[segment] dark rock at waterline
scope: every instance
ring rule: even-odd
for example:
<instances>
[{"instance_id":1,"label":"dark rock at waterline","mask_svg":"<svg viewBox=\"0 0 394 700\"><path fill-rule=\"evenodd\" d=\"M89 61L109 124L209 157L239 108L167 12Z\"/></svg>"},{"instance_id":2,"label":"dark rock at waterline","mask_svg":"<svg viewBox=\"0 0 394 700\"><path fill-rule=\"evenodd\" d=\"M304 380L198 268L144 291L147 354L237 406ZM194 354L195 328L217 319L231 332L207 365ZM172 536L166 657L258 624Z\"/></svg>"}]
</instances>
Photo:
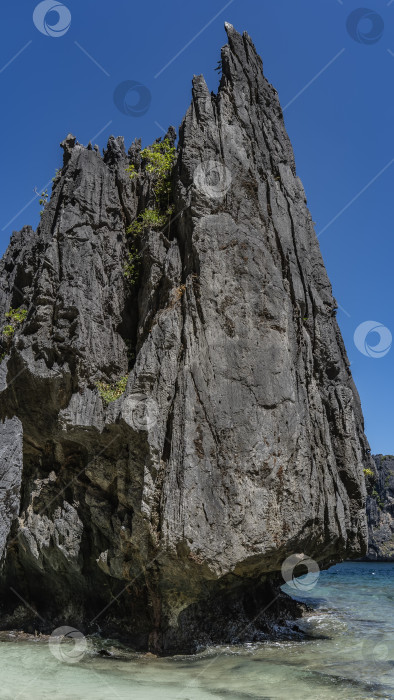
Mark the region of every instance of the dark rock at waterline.
<instances>
[{"instance_id":1,"label":"dark rock at waterline","mask_svg":"<svg viewBox=\"0 0 394 700\"><path fill-rule=\"evenodd\" d=\"M1 574L2 625L48 630L67 623L85 631L122 634L138 649L192 651L207 640L230 642L251 624L258 612L272 601L271 580L279 585L282 560L302 551L323 565L364 554L366 546L365 488L363 470L371 465L359 401L335 315L336 308L288 138L277 93L262 75L262 64L249 37L226 25L228 43L222 50L222 75L217 95L210 93L202 76L194 77L192 102L181 126L172 186L175 209L171 225L163 231L145 230L139 243L140 269L138 284L131 285L123 273L130 245L125 230L140 212L154 204L152 180L141 162L141 143L136 140L126 155L123 138L110 138L103 156L68 136L63 143L64 163L36 233L27 227L15 233L0 265L0 321L4 328L8 309L25 308L29 313L11 337L3 335L0 374L0 416L6 451L1 448L1 540L4 546ZM97 389L97 382L115 383L128 374L125 393L106 407ZM288 617L288 603L282 595L260 619L269 635L268 618ZM141 176L131 179L125 169L132 163Z\"/></svg>"}]
</instances>

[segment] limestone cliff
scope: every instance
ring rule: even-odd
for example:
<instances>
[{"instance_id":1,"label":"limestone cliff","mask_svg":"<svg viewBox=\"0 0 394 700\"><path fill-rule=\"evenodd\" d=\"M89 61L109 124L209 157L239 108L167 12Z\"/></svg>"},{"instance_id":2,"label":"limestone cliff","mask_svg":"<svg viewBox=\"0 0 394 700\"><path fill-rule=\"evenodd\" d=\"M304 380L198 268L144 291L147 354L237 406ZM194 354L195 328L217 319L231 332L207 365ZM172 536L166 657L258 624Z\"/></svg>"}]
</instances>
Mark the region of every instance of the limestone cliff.
<instances>
[{"instance_id":1,"label":"limestone cliff","mask_svg":"<svg viewBox=\"0 0 394 700\"><path fill-rule=\"evenodd\" d=\"M369 535L368 542L368 552L365 559L372 561L394 561L394 455L373 455L375 467L367 477L367 514Z\"/></svg>"},{"instance_id":2,"label":"limestone cliff","mask_svg":"<svg viewBox=\"0 0 394 700\"><path fill-rule=\"evenodd\" d=\"M110 138L103 156L89 145L86 149L70 135L63 141L64 161L36 233L29 226L14 234L0 266L0 316L3 358L0 367L0 524L2 625L23 624L23 607L15 591L41 615L35 626L71 624L87 631L126 632L136 647L160 650L193 649L199 641L239 639L237 621L251 621L272 596L271 582L280 583L281 564L288 555L303 551L322 565L365 554L366 534L364 468L370 464L360 405L336 318L336 309L276 92L263 76L262 64L249 37L226 25L228 43L222 50L222 75L217 95L210 93L202 76L194 78L191 104L181 126L171 185L174 205L171 222L160 231L145 228L138 242L139 278L134 284L123 273L131 241L125 230L153 201L152 181L137 140L125 154L123 138ZM128 375L126 391L107 405L96 388L99 381L114 385ZM9 309L24 309L28 315L7 332ZM125 169L132 165L137 176L131 179ZM175 142L174 129L168 130L168 141Z\"/></svg>"}]
</instances>

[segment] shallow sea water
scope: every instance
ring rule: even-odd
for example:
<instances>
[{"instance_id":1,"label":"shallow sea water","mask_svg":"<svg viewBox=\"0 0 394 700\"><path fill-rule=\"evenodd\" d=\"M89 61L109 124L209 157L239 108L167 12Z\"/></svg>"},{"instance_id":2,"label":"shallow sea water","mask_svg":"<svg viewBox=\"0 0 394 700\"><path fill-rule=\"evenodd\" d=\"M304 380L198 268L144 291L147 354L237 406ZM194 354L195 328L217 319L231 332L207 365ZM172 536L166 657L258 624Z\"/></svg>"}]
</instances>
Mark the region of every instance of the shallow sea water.
<instances>
[{"instance_id":1,"label":"shallow sea water","mask_svg":"<svg viewBox=\"0 0 394 700\"><path fill-rule=\"evenodd\" d=\"M132 654L124 648L112 646L109 640L105 647L112 653L112 657L97 656L98 640L89 639L86 651L79 662L70 664L59 660L51 652L47 641L0 641L0 696L1 700L149 700L302 700L306 699L369 700L380 698L394 699L394 564L344 563L321 573L316 586L311 590L294 591L286 585L283 590L313 605L314 609L299 625L312 637L306 641L251 644L210 648L197 655L160 659ZM73 644L60 646L67 656L73 648Z\"/></svg>"}]
</instances>

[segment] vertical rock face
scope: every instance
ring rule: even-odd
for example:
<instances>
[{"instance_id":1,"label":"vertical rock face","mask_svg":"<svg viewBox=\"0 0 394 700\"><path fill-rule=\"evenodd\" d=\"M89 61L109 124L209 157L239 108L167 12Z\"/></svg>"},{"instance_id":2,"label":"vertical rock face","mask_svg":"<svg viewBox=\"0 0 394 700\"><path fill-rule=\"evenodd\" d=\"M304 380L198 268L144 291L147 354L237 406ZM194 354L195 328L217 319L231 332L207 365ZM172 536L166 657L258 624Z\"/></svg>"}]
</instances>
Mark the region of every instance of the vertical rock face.
<instances>
[{"instance_id":1,"label":"vertical rock face","mask_svg":"<svg viewBox=\"0 0 394 700\"><path fill-rule=\"evenodd\" d=\"M3 556L6 544L13 522L19 514L20 492L23 465L22 444L22 427L21 422L16 418L0 423L0 560Z\"/></svg>"},{"instance_id":2,"label":"vertical rock face","mask_svg":"<svg viewBox=\"0 0 394 700\"><path fill-rule=\"evenodd\" d=\"M373 455L375 466L374 474L368 476L367 514L369 535L368 552L365 559L372 561L394 561L394 455Z\"/></svg>"},{"instance_id":3,"label":"vertical rock face","mask_svg":"<svg viewBox=\"0 0 394 700\"><path fill-rule=\"evenodd\" d=\"M336 319L336 308L286 131L277 93L262 75L262 64L249 37L226 25L228 43L222 50L223 73L217 96L210 93L202 77L194 77L192 103L182 123L172 184L175 207L170 228L144 231L140 244L141 270L138 285L129 285L124 274L127 246L126 228L152 200L152 187L137 140L125 154L123 138L111 138L102 158L97 149L84 148L70 135L63 143L64 163L36 233L27 227L14 235L0 266L0 321L5 326L8 309L24 307L29 313L10 339L3 335L3 358L0 368L1 439L9 440L15 425L23 425L23 475L18 517L12 528L2 565L3 619L12 624L16 589L47 621L49 627L67 623L87 629L122 630L137 647L159 650L192 649L200 641L240 639L237 619L244 626L272 597L271 582L278 580L284 558L303 551L322 565L365 554L366 536L364 469L370 462L359 400ZM129 374L125 393L106 407L97 390L97 381L114 382ZM7 455L1 452L0 487L7 489L9 478ZM9 532L16 504L9 511L0 505ZM125 170L132 163L141 177L131 180ZM16 469L11 484L15 500L18 494Z\"/></svg>"}]
</instances>

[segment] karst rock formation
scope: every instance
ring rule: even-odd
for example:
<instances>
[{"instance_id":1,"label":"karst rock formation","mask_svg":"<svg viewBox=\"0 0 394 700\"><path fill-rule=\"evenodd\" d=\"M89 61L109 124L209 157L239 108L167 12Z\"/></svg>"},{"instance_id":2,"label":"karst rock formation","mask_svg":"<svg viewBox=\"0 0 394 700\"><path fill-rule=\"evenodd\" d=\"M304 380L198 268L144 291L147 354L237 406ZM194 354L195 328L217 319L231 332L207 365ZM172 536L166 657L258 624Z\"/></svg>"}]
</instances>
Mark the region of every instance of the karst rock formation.
<instances>
[{"instance_id":1,"label":"karst rock formation","mask_svg":"<svg viewBox=\"0 0 394 700\"><path fill-rule=\"evenodd\" d=\"M379 454L373 456L374 468L368 471L367 486L367 515L369 535L368 540L368 550L365 560L374 561L386 561L394 562L394 455L385 455Z\"/></svg>"},{"instance_id":2,"label":"karst rock formation","mask_svg":"<svg viewBox=\"0 0 394 700\"><path fill-rule=\"evenodd\" d=\"M202 75L193 78L192 101L180 128L172 185L174 212L166 230L145 230L140 240L140 275L135 285L123 273L130 243L125 230L152 201L151 179L141 158L141 143L135 140L126 154L123 137L111 137L102 156L97 147L82 147L71 134L63 141L64 160L36 232L27 226L14 233L0 265L0 323L3 330L0 371L0 625L50 631L67 623L87 633L124 634L136 648L164 652L195 649L199 643L236 640L267 630L268 612L278 621L281 616L281 565L288 556L304 553L322 565L366 554L366 532L364 468L371 464L360 405L336 317L336 307L286 130L277 93L263 76L262 63L249 36L226 24L228 43L222 49L222 76L217 94L210 93ZM97 388L99 381L113 385L128 375L127 387L117 400L106 403ZM10 309L26 309L27 316L7 335ZM139 177L131 179L125 169L133 164ZM166 137L173 143L177 135L171 126Z\"/></svg>"}]
</instances>

